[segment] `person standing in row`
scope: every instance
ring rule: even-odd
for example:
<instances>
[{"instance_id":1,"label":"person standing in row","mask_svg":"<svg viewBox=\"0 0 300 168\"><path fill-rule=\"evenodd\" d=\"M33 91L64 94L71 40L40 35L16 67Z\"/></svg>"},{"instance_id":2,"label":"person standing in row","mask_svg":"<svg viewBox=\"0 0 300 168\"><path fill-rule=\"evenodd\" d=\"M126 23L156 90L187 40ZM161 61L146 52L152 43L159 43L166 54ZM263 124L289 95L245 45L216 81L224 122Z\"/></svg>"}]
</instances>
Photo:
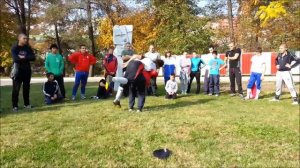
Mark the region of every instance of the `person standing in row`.
<instances>
[{"instance_id":1,"label":"person standing in row","mask_svg":"<svg viewBox=\"0 0 300 168\"><path fill-rule=\"evenodd\" d=\"M180 63L181 70L180 71L181 90L181 94L187 94L188 84L189 82L191 62L190 58L188 58L187 52L184 52L181 58Z\"/></svg>"},{"instance_id":2,"label":"person standing in row","mask_svg":"<svg viewBox=\"0 0 300 168\"><path fill-rule=\"evenodd\" d=\"M255 83L256 88L256 91L254 99L257 100L261 91L261 83L264 78L264 74L266 69L266 64L265 60L262 55L262 48L260 47L258 47L256 51L256 55L254 55L251 59L251 72L249 81L247 87L247 94L245 98L245 100L246 100L250 99L251 91L251 90Z\"/></svg>"},{"instance_id":3,"label":"person standing in row","mask_svg":"<svg viewBox=\"0 0 300 168\"><path fill-rule=\"evenodd\" d=\"M300 59L298 58L297 58L289 52L287 47L286 44L282 44L279 48L279 53L275 60L276 68L277 68L276 79L276 86L275 97L270 101L279 101L280 96L282 91L282 81L284 81L286 85L289 90L293 100L293 104L297 105L299 103L297 93L294 84L291 72L291 69L299 65L300 63ZM295 63L291 63L295 61Z\"/></svg>"},{"instance_id":4,"label":"person standing in row","mask_svg":"<svg viewBox=\"0 0 300 168\"><path fill-rule=\"evenodd\" d=\"M165 58L163 59L164 63L163 68L163 73L164 79L165 85L170 78L171 73L172 74L176 74L176 64L175 60L172 56L171 51L167 51L165 54Z\"/></svg>"},{"instance_id":5,"label":"person standing in row","mask_svg":"<svg viewBox=\"0 0 300 168\"><path fill-rule=\"evenodd\" d=\"M30 86L31 74L32 74L30 62L35 60L35 55L32 49L28 44L28 37L24 34L19 34L18 37L18 43L12 46L11 52L12 54L13 64L13 68L12 72L11 77L13 81L12 97L12 101L13 111L16 112L18 111L18 100L20 88L23 83L23 92L24 108L25 108L29 109L33 107L30 104Z\"/></svg>"},{"instance_id":6,"label":"person standing in row","mask_svg":"<svg viewBox=\"0 0 300 168\"><path fill-rule=\"evenodd\" d=\"M191 84L192 84L194 78L196 78L197 87L196 94L199 94L200 92L200 84L201 68L201 64L205 65L204 61L199 57L199 55L198 57L196 52L193 52L192 56L194 56L191 59L191 67L190 80L188 86L187 93L190 93L191 88Z\"/></svg>"},{"instance_id":7,"label":"person standing in row","mask_svg":"<svg viewBox=\"0 0 300 168\"><path fill-rule=\"evenodd\" d=\"M211 67L207 66L203 69L205 69L204 74L204 84L203 88L204 94L209 94L209 69ZM209 53L203 56L202 58L205 62L209 62L210 60L214 58L212 52L213 54L214 48L215 50L214 46L210 45L212 46L209 46Z\"/></svg>"},{"instance_id":8,"label":"person standing in row","mask_svg":"<svg viewBox=\"0 0 300 168\"><path fill-rule=\"evenodd\" d=\"M225 58L225 62L227 62L228 59L229 61L229 69L230 87L230 96L235 96L236 92L235 87L235 82L237 83L239 96L242 98L244 98L243 94L242 83L242 77L240 67L241 69L241 64L240 60L241 56L241 50L240 48L236 48L235 44L232 42L228 45L230 49L230 50L226 52Z\"/></svg>"},{"instance_id":9,"label":"person standing in row","mask_svg":"<svg viewBox=\"0 0 300 168\"><path fill-rule=\"evenodd\" d=\"M58 52L58 47L56 44L52 44L50 47L51 52L47 54L45 62L45 67L47 72L50 73L50 72L54 74L54 80L56 80L59 86L61 93L62 97L65 98L65 91L63 75L64 67L64 63L63 56L59 53Z\"/></svg>"},{"instance_id":10,"label":"person standing in row","mask_svg":"<svg viewBox=\"0 0 300 168\"><path fill-rule=\"evenodd\" d=\"M157 60L160 60L160 55L159 53L155 51L155 49L154 45L150 45L149 48L149 50L146 54L145 52L145 57L148 58L152 59L151 60L155 65L156 66L156 64ZM151 79L151 85L149 89L149 93L153 95L156 95L157 86L156 81L156 77L155 77ZM155 68L158 73L159 69L158 67L155 67Z\"/></svg>"},{"instance_id":11,"label":"person standing in row","mask_svg":"<svg viewBox=\"0 0 300 168\"><path fill-rule=\"evenodd\" d=\"M213 51L212 53L214 58L212 58L209 62L209 68L210 66L209 75L210 73L209 77L210 81L209 80L210 89L209 94L210 96L214 94L215 96L219 96L220 94L220 70L222 70L226 66L224 61L216 56L218 55L217 51ZM220 66L223 65L222 67Z\"/></svg>"},{"instance_id":12,"label":"person standing in row","mask_svg":"<svg viewBox=\"0 0 300 168\"><path fill-rule=\"evenodd\" d=\"M72 100L75 100L77 91L80 84L81 82L81 99L85 99L85 90L89 73L90 66L96 63L96 58L92 55L88 53L85 45L80 45L80 51L72 53L68 58L69 61L73 64L75 64L75 71L76 69L75 76L75 81L72 92Z\"/></svg>"}]
</instances>

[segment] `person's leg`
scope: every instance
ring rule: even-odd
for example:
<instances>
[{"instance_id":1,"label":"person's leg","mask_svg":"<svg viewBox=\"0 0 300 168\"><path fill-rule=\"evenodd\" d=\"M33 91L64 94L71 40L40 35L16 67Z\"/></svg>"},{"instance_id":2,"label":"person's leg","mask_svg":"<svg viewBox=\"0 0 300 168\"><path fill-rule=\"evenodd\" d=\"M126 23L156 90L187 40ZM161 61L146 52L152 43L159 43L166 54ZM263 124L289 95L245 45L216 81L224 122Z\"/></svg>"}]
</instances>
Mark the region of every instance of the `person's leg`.
<instances>
[{"instance_id":1,"label":"person's leg","mask_svg":"<svg viewBox=\"0 0 300 168\"><path fill-rule=\"evenodd\" d=\"M172 96L172 99L176 99L177 98L177 94L175 92Z\"/></svg>"},{"instance_id":2,"label":"person's leg","mask_svg":"<svg viewBox=\"0 0 300 168\"><path fill-rule=\"evenodd\" d=\"M151 78L150 84L152 93L152 95L156 95L156 87L157 89L156 82L156 78Z\"/></svg>"},{"instance_id":3,"label":"person's leg","mask_svg":"<svg viewBox=\"0 0 300 168\"><path fill-rule=\"evenodd\" d=\"M52 104L53 102L51 98L52 97L46 96L45 97L45 103L48 105Z\"/></svg>"},{"instance_id":4,"label":"person's leg","mask_svg":"<svg viewBox=\"0 0 300 168\"><path fill-rule=\"evenodd\" d=\"M76 72L75 75L75 80L74 85L72 91L72 97L74 97L74 99L77 93L78 87L79 87L82 74L82 72Z\"/></svg>"},{"instance_id":5,"label":"person's leg","mask_svg":"<svg viewBox=\"0 0 300 168\"><path fill-rule=\"evenodd\" d=\"M259 95L261 91L261 75L263 74L259 73L256 73L256 92L255 99L258 99L259 97Z\"/></svg>"},{"instance_id":6,"label":"person's leg","mask_svg":"<svg viewBox=\"0 0 300 168\"><path fill-rule=\"evenodd\" d=\"M138 100L138 110L142 111L143 107L144 107L145 99L145 81L138 81L136 84L137 88Z\"/></svg>"},{"instance_id":7,"label":"person's leg","mask_svg":"<svg viewBox=\"0 0 300 168\"><path fill-rule=\"evenodd\" d=\"M198 72L195 74L197 85L196 94L199 94L200 92L200 72Z\"/></svg>"},{"instance_id":8,"label":"person's leg","mask_svg":"<svg viewBox=\"0 0 300 168\"><path fill-rule=\"evenodd\" d=\"M12 96L12 102L13 108L16 107L18 107L18 99L20 88L22 84L22 80L21 80L17 78L18 79L14 79L13 81Z\"/></svg>"},{"instance_id":9,"label":"person's leg","mask_svg":"<svg viewBox=\"0 0 300 168\"><path fill-rule=\"evenodd\" d=\"M180 72L180 81L181 91L182 95L184 92L184 79L185 77L183 72Z\"/></svg>"},{"instance_id":10,"label":"person's leg","mask_svg":"<svg viewBox=\"0 0 300 168\"><path fill-rule=\"evenodd\" d=\"M129 109L133 109L135 102L135 95L136 89L133 83L131 82L128 83L129 91Z\"/></svg>"},{"instance_id":11,"label":"person's leg","mask_svg":"<svg viewBox=\"0 0 300 168\"><path fill-rule=\"evenodd\" d=\"M284 71L283 74L283 79L286 85L289 90L292 97L293 98L297 98L297 94L295 88L292 76L290 71Z\"/></svg>"},{"instance_id":12,"label":"person's leg","mask_svg":"<svg viewBox=\"0 0 300 168\"><path fill-rule=\"evenodd\" d=\"M215 75L214 78L214 90L215 94L219 95L220 94L219 87L220 84L219 83L220 76L219 75Z\"/></svg>"},{"instance_id":13,"label":"person's leg","mask_svg":"<svg viewBox=\"0 0 300 168\"><path fill-rule=\"evenodd\" d=\"M204 80L204 84L203 88L204 94L208 94L209 92L209 76L208 72L209 74L208 69L205 70Z\"/></svg>"},{"instance_id":14,"label":"person's leg","mask_svg":"<svg viewBox=\"0 0 300 168\"><path fill-rule=\"evenodd\" d=\"M58 76L56 76L53 78L57 81L60 88L61 94L63 97L64 99L66 97L65 94L64 80L62 75Z\"/></svg>"},{"instance_id":15,"label":"person's leg","mask_svg":"<svg viewBox=\"0 0 300 168\"><path fill-rule=\"evenodd\" d=\"M275 99L279 99L280 95L281 95L282 87L282 80L283 82L282 73L281 71L277 71L276 76L276 88L275 95Z\"/></svg>"},{"instance_id":16,"label":"person's leg","mask_svg":"<svg viewBox=\"0 0 300 168\"><path fill-rule=\"evenodd\" d=\"M213 94L214 90L214 77L213 76L215 75L210 75L209 78L210 79L209 84L209 94Z\"/></svg>"},{"instance_id":17,"label":"person's leg","mask_svg":"<svg viewBox=\"0 0 300 168\"><path fill-rule=\"evenodd\" d=\"M238 92L239 94L243 94L242 83L242 77L241 73L240 68L235 68L235 73L236 81L238 88Z\"/></svg>"},{"instance_id":18,"label":"person's leg","mask_svg":"<svg viewBox=\"0 0 300 168\"><path fill-rule=\"evenodd\" d=\"M188 84L187 93L190 93L191 85L193 80L195 76L195 74L196 73L192 72L190 74L190 80Z\"/></svg>"},{"instance_id":19,"label":"person's leg","mask_svg":"<svg viewBox=\"0 0 300 168\"><path fill-rule=\"evenodd\" d=\"M234 68L230 68L229 71L230 85L230 92L231 94L235 94L236 93L235 88L235 73Z\"/></svg>"},{"instance_id":20,"label":"person's leg","mask_svg":"<svg viewBox=\"0 0 300 168\"><path fill-rule=\"evenodd\" d=\"M30 105L29 95L30 91L30 85L31 75L31 71L29 71L25 73L23 79L23 95L24 105L26 106Z\"/></svg>"},{"instance_id":21,"label":"person's leg","mask_svg":"<svg viewBox=\"0 0 300 168\"><path fill-rule=\"evenodd\" d=\"M88 76L88 72L84 72L82 76L81 77L81 96L84 97L85 97L85 92Z\"/></svg>"},{"instance_id":22,"label":"person's leg","mask_svg":"<svg viewBox=\"0 0 300 168\"><path fill-rule=\"evenodd\" d=\"M247 92L246 99L250 99L251 90L253 86L256 81L256 78L254 73L253 72L250 74L250 78L247 86Z\"/></svg>"}]
</instances>

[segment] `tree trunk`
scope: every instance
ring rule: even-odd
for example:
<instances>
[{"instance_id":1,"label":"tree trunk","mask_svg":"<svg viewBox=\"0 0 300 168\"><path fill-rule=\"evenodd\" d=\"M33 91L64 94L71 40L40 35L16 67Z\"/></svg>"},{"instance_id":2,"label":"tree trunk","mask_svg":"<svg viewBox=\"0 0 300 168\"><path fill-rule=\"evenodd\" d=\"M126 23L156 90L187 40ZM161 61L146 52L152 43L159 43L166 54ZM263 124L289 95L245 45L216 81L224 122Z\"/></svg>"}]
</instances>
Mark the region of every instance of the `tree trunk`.
<instances>
[{"instance_id":1,"label":"tree trunk","mask_svg":"<svg viewBox=\"0 0 300 168\"><path fill-rule=\"evenodd\" d=\"M228 17L230 30L230 38L232 42L235 42L234 36L233 21L232 8L232 4L231 0L227 0L228 13Z\"/></svg>"},{"instance_id":2,"label":"tree trunk","mask_svg":"<svg viewBox=\"0 0 300 168\"><path fill-rule=\"evenodd\" d=\"M31 22L30 24L31 18L30 20L31 16L31 0L28 0L28 10L26 21L27 19L27 27L26 34L29 38L30 32L30 26ZM24 14L25 16L25 13Z\"/></svg>"},{"instance_id":3,"label":"tree trunk","mask_svg":"<svg viewBox=\"0 0 300 168\"><path fill-rule=\"evenodd\" d=\"M60 39L59 35L58 30L57 22L54 23L55 30L56 42L58 46L59 53L62 55L62 51L61 46Z\"/></svg>"},{"instance_id":4,"label":"tree trunk","mask_svg":"<svg viewBox=\"0 0 300 168\"><path fill-rule=\"evenodd\" d=\"M87 0L86 2L87 8L88 22L88 26L89 38L91 41L92 49L92 53L95 57L96 54L95 49L94 37L93 32L92 17L91 11L90 0ZM92 76L94 76L94 67L93 65L91 69L90 67L90 73L88 73Z\"/></svg>"}]
</instances>

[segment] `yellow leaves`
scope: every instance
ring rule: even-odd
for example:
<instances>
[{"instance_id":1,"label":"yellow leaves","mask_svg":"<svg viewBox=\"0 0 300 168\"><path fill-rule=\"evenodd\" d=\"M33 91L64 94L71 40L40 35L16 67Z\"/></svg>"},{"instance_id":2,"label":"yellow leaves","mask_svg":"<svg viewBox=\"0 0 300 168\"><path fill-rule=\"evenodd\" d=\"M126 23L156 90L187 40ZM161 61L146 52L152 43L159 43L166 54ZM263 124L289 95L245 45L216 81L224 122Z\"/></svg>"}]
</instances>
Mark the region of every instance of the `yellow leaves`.
<instances>
[{"instance_id":1,"label":"yellow leaves","mask_svg":"<svg viewBox=\"0 0 300 168\"><path fill-rule=\"evenodd\" d=\"M255 17L260 19L261 23L261 27L265 27L270 20L273 19L280 18L286 16L287 12L285 7L284 4L287 1L285 0L278 0L280 1L276 1L270 2L271 3L267 6L260 6L258 12L257 12Z\"/></svg>"},{"instance_id":2,"label":"yellow leaves","mask_svg":"<svg viewBox=\"0 0 300 168\"><path fill-rule=\"evenodd\" d=\"M116 20L116 24L119 25L133 25L133 46L135 51L138 52L142 52L146 51L150 42L157 38L156 34L155 23L155 18L149 12L149 11L144 10L127 15L127 17L120 18ZM99 32L99 37L97 38L97 42L100 46L102 48L106 48L112 45L113 45L113 26L109 19L106 18L100 21Z\"/></svg>"}]
</instances>

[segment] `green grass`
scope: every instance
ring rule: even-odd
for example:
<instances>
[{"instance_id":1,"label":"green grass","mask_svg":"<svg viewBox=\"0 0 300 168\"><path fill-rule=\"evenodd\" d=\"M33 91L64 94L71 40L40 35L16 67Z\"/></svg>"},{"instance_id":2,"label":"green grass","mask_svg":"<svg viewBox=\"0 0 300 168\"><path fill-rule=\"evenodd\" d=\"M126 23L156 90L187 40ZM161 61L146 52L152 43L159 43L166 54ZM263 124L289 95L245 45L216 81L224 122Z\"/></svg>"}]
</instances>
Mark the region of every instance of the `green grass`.
<instances>
[{"instance_id":1,"label":"green grass","mask_svg":"<svg viewBox=\"0 0 300 168\"><path fill-rule=\"evenodd\" d=\"M226 92L219 97L192 94L175 100L165 100L163 96L146 98L145 112L141 113L128 113L128 99L123 99L121 109L112 106L112 99L104 100L97 100L71 101L51 106L43 106L43 97L41 93L41 84L33 84L31 91L31 101L35 108L28 111L22 110L17 113L11 113L11 86L1 87L1 106L2 110L0 114L1 130L1 167L189 167L299 167L299 106L291 105L290 95L286 92L280 102L268 102L273 95L270 90L263 93L262 99L258 101L243 101L236 97L230 98ZM173 155L166 161L156 159L152 155L153 150L166 147L173 151ZM93 95L96 91L96 83L90 83L87 89L87 96ZM273 89L274 83L264 84L264 87ZM66 87L69 95L71 88L71 83L67 83ZM162 86L160 86L160 94L163 94ZM23 102L21 97L19 105Z\"/></svg>"}]
</instances>

